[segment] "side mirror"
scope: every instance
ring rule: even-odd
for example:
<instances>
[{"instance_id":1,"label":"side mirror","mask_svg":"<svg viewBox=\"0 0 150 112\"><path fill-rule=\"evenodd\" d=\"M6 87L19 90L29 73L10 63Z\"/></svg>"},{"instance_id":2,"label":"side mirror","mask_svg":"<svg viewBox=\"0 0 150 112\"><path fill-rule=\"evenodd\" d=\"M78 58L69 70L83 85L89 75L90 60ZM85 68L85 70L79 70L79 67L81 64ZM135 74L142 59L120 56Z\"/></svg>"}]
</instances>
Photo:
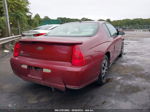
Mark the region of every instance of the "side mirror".
<instances>
[{"instance_id":1,"label":"side mirror","mask_svg":"<svg viewBox=\"0 0 150 112\"><path fill-rule=\"evenodd\" d=\"M125 35L125 32L121 29L117 29L117 35Z\"/></svg>"},{"instance_id":2,"label":"side mirror","mask_svg":"<svg viewBox=\"0 0 150 112\"><path fill-rule=\"evenodd\" d=\"M119 31L118 35L125 35L125 32L121 31Z\"/></svg>"}]
</instances>

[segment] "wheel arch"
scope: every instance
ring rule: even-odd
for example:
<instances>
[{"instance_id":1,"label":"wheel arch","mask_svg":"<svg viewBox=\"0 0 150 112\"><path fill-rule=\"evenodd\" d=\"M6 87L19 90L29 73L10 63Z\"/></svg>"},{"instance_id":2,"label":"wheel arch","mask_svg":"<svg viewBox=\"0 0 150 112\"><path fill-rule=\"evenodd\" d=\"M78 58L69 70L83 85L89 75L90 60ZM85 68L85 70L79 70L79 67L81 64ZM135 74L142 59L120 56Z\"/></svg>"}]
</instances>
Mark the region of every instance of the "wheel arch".
<instances>
[{"instance_id":1,"label":"wheel arch","mask_svg":"<svg viewBox=\"0 0 150 112\"><path fill-rule=\"evenodd\" d=\"M110 65L111 55L109 51L108 51L104 54L108 57L109 63Z\"/></svg>"}]
</instances>

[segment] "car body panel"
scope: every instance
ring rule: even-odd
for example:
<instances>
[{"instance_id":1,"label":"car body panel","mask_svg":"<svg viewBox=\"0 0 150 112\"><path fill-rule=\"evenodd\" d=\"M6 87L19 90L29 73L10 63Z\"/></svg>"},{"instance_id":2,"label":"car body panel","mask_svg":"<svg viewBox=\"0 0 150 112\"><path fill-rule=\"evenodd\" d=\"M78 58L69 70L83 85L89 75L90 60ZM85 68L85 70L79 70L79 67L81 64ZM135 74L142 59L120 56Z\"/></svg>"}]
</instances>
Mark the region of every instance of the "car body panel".
<instances>
[{"instance_id":1,"label":"car body panel","mask_svg":"<svg viewBox=\"0 0 150 112\"><path fill-rule=\"evenodd\" d=\"M60 89L61 90L65 90L65 88L78 89L82 88L98 79L98 76L101 71L100 70L101 63L106 53L110 53L109 61L111 65L115 59L116 59L120 52L122 43L123 41L123 37L119 35L114 38L110 38L107 32L103 26L103 22L98 22L99 26L98 32L94 36L90 37L50 37L44 38L46 37L30 38L25 38L19 41L22 43L33 43L40 43L61 45L63 47L62 45L65 45L70 46L71 49L75 45L79 47L81 52L82 52L83 56L86 61L86 64L82 66L76 66L72 65L71 59L70 60L66 60L46 59L41 57L39 58L35 57L25 56L12 57L10 62L13 70L15 74L22 78L22 79L31 81L42 84L48 86ZM50 73L46 73L42 71L44 69L48 69ZM29 67L26 69L22 68L22 65L26 65ZM52 54L55 58L56 57L60 54ZM58 56L62 59L65 55ZM68 57L68 59L72 57L70 56L66 54ZM30 49L29 47L25 49ZM61 51L66 51L62 49Z\"/></svg>"},{"instance_id":2,"label":"car body panel","mask_svg":"<svg viewBox=\"0 0 150 112\"><path fill-rule=\"evenodd\" d=\"M15 74L25 80L30 80L33 82L37 82L43 85L45 85L63 90L65 90L65 87L73 87L74 89L78 89L83 87L93 81L97 79L97 77L93 77L91 82L91 74L96 71L98 71L94 68L95 69L90 69L97 63L95 62L89 64L89 65L81 67L75 67L70 64L72 63L67 62L63 62L42 60L29 58L19 56L21 57L14 58L16 57L11 58L11 62L12 68ZM42 68L46 68L51 70L51 73L45 73L41 71L37 71L37 73L35 70L33 71L29 69L25 69L20 66L22 65L26 65L34 67ZM33 75L34 74L36 75Z\"/></svg>"}]
</instances>

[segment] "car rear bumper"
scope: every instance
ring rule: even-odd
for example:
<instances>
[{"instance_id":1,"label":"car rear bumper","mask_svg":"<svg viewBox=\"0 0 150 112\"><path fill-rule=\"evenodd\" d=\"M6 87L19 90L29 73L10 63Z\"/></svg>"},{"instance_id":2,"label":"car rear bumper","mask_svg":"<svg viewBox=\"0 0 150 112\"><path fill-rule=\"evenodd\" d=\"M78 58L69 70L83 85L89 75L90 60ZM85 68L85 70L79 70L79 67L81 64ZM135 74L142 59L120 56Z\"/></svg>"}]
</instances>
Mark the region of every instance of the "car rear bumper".
<instances>
[{"instance_id":1,"label":"car rear bumper","mask_svg":"<svg viewBox=\"0 0 150 112\"><path fill-rule=\"evenodd\" d=\"M70 64L72 63L66 62L54 62L52 61L35 59L24 57L18 56L20 57L14 57L10 59L12 69L15 74L25 80L31 81L37 83L51 87L53 87L64 91L66 89L64 88L79 89L83 87L96 80L98 78L94 78L90 80L89 80L87 76L90 76L90 70L92 65L88 65L80 67L75 67ZM45 69L49 70L48 72L44 72L41 70ZM28 67L29 68L25 68L21 66L23 65L27 65ZM31 67L35 67L33 68L31 70ZM39 69L36 69L37 68Z\"/></svg>"}]
</instances>

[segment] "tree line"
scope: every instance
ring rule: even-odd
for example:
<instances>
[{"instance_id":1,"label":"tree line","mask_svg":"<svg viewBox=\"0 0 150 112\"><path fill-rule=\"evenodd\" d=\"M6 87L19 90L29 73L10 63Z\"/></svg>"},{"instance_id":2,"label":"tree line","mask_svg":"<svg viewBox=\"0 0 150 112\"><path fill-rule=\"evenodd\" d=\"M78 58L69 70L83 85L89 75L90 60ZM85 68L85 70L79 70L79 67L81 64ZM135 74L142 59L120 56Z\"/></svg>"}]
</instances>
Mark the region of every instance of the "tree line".
<instances>
[{"instance_id":1,"label":"tree line","mask_svg":"<svg viewBox=\"0 0 150 112\"><path fill-rule=\"evenodd\" d=\"M8 10L10 18L10 23L12 34L19 34L23 31L31 29L36 27L42 25L43 21L53 20L55 19L52 19L47 16L46 16L43 18L41 18L39 14L36 14L33 18L32 14L29 9L29 4L30 4L28 0L7 0L8 4ZM111 19L104 20L111 23L116 27L127 29L150 29L150 18L148 19L136 18L138 19L132 19L114 20L109 20ZM6 31L5 20L4 11L3 7L2 0L0 0L0 36L3 37L6 35ZM84 17L80 19L76 18L58 17L58 18L54 20L57 20L61 22L61 24L69 22L82 21L93 21L92 19L86 18ZM102 19L97 20L100 21L104 19Z\"/></svg>"}]
</instances>

